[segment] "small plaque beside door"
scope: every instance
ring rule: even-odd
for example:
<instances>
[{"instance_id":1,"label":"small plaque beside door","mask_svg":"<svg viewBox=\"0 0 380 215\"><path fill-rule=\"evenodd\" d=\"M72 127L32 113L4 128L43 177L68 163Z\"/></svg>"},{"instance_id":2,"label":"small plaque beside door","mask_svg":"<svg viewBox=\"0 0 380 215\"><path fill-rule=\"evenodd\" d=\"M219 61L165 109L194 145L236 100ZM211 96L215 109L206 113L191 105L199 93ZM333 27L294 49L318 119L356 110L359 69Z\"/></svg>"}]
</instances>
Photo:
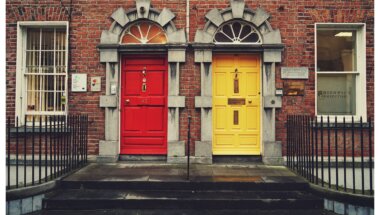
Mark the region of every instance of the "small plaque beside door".
<instances>
[{"instance_id":1,"label":"small plaque beside door","mask_svg":"<svg viewBox=\"0 0 380 215\"><path fill-rule=\"evenodd\" d=\"M245 105L245 98L228 98L228 105Z\"/></svg>"}]
</instances>

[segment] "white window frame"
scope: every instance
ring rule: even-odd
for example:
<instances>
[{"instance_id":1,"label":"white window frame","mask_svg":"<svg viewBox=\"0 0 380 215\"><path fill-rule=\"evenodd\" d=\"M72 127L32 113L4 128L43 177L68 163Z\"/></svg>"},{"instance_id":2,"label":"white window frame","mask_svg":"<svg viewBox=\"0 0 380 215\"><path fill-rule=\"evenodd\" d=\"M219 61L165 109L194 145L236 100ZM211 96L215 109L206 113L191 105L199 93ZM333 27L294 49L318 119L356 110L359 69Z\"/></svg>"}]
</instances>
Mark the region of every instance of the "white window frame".
<instances>
[{"instance_id":1,"label":"white window frame","mask_svg":"<svg viewBox=\"0 0 380 215\"><path fill-rule=\"evenodd\" d=\"M69 25L68 21L21 21L17 23L17 44L16 67L16 84L15 115L15 121L18 115L18 121L19 125L25 125L25 114L27 113L26 100L26 83L25 72L26 56L25 58L27 28L30 27L52 27L50 28L59 27L66 27L66 58L65 63L68 67L68 47L69 43L68 39L69 29ZM66 100L65 109L64 113L60 112L54 112L44 113L42 112L38 115L67 115L68 111L68 99L67 101L68 93L68 68L66 70L65 90Z\"/></svg>"},{"instance_id":2,"label":"white window frame","mask_svg":"<svg viewBox=\"0 0 380 215\"><path fill-rule=\"evenodd\" d=\"M366 23L315 23L314 32L315 50L314 54L315 58L315 112L320 121L321 116L324 118L324 122L327 122L327 117L330 116L330 123L335 121L336 116L339 123L343 122L343 118L345 118L346 122L351 122L352 116L353 116L355 122L359 122L361 116L363 121L363 122L367 122L367 112L366 81ZM352 74L356 74L356 79L355 83L356 91L356 115L321 115L317 112L318 92L317 80L318 74L342 74L338 72L317 72L317 30L352 30L356 32L356 57L357 67L356 71L353 71ZM343 73L348 74L350 73Z\"/></svg>"}]
</instances>

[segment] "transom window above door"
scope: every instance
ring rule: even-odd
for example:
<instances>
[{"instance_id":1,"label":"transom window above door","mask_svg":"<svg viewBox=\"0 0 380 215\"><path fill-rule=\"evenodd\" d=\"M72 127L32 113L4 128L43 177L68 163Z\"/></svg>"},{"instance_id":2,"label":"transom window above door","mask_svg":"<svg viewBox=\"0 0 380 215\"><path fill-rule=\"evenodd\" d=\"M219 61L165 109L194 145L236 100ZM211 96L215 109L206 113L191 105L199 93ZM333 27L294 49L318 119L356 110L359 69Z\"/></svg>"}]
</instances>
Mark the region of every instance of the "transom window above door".
<instances>
[{"instance_id":1,"label":"transom window above door","mask_svg":"<svg viewBox=\"0 0 380 215\"><path fill-rule=\"evenodd\" d=\"M234 20L229 22L228 22L219 27L214 36L214 41L215 43L224 44L262 44L262 40L257 30L253 25L243 21L239 20Z\"/></svg>"},{"instance_id":2,"label":"transom window above door","mask_svg":"<svg viewBox=\"0 0 380 215\"><path fill-rule=\"evenodd\" d=\"M138 21L129 26L125 31L121 41L122 44L166 44L167 42L167 38L164 30L157 24L153 22L147 21Z\"/></svg>"}]
</instances>

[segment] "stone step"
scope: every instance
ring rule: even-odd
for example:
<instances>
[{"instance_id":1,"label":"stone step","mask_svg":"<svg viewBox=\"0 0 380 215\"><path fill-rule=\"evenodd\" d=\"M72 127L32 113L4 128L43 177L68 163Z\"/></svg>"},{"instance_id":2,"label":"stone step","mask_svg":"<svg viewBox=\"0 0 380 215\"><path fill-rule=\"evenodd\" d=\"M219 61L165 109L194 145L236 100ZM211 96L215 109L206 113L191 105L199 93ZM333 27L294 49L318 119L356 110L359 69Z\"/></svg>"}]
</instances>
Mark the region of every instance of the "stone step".
<instances>
[{"instance_id":1,"label":"stone step","mask_svg":"<svg viewBox=\"0 0 380 215\"><path fill-rule=\"evenodd\" d=\"M269 191L282 191L309 190L309 184L304 180L298 177L270 177L264 178L264 181L255 181L255 177L226 177L198 178L192 181L178 180L171 180L164 176L162 181L157 177L153 180L142 180L139 178L121 181L119 180L65 180L61 181L61 187L65 189L99 189L144 190L231 190L258 191L262 190Z\"/></svg>"},{"instance_id":2,"label":"stone step","mask_svg":"<svg viewBox=\"0 0 380 215\"><path fill-rule=\"evenodd\" d=\"M41 215L164 215L179 215L177 214L186 215L235 215L239 214L244 215L250 215L254 214L263 215L316 215L334 215L331 213L318 209L294 210L249 210L245 209L239 210L182 210L174 209L166 210L158 209L152 210L148 210L118 209L108 210L103 209L99 210L56 210L42 211Z\"/></svg>"},{"instance_id":3,"label":"stone step","mask_svg":"<svg viewBox=\"0 0 380 215\"><path fill-rule=\"evenodd\" d=\"M83 210L106 209L220 209L258 209L275 210L284 209L288 210L313 209L323 209L323 200L303 191L213 191L201 191L179 190L175 191L169 190L136 190L132 191L128 190L105 190L69 189L57 192L55 195L43 200L43 208L46 210Z\"/></svg>"}]
</instances>

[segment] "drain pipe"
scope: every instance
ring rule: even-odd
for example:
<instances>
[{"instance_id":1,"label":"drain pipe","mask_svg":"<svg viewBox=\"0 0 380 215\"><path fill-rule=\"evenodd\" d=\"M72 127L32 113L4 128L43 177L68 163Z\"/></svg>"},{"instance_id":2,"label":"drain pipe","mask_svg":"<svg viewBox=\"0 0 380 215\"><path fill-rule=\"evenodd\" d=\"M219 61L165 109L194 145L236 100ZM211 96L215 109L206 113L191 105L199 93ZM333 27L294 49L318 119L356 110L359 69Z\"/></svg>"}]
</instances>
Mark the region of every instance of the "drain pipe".
<instances>
[{"instance_id":1,"label":"drain pipe","mask_svg":"<svg viewBox=\"0 0 380 215\"><path fill-rule=\"evenodd\" d=\"M189 24L190 26L189 19L189 15L190 11L189 0L186 0L186 30L187 42L190 42L189 33Z\"/></svg>"}]
</instances>

